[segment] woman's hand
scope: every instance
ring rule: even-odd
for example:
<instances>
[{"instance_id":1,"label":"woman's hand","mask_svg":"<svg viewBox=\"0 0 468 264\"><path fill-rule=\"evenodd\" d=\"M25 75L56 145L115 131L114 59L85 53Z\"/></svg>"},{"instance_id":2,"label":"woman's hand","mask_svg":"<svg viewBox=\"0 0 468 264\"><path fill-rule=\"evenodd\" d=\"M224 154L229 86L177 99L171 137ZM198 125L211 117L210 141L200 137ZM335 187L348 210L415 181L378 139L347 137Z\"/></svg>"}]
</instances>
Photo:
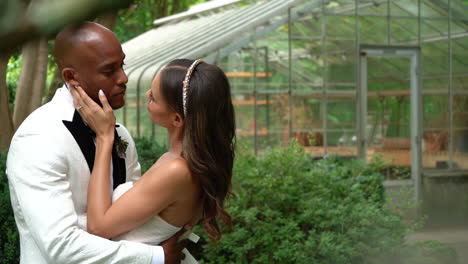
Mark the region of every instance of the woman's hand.
<instances>
[{"instance_id":1,"label":"woman's hand","mask_svg":"<svg viewBox=\"0 0 468 264\"><path fill-rule=\"evenodd\" d=\"M115 118L112 107L109 104L105 95L101 89L99 92L99 99L102 104L102 107L92 100L80 86L74 86L70 90L74 99L75 107L80 114L83 119L87 124L96 134L96 140L101 140L113 142L114 140Z\"/></svg>"}]
</instances>

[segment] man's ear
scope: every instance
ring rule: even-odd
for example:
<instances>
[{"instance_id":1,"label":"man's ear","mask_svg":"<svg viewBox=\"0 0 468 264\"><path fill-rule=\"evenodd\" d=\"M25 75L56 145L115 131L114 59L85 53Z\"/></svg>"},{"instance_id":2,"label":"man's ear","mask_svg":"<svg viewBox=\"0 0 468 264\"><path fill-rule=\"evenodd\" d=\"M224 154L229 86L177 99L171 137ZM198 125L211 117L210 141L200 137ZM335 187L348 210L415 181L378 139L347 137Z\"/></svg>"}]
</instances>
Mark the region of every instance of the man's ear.
<instances>
[{"instance_id":1,"label":"man's ear","mask_svg":"<svg viewBox=\"0 0 468 264\"><path fill-rule=\"evenodd\" d=\"M175 113L175 116L172 123L173 123L173 126L178 127L182 127L184 124L184 120L180 114L179 113Z\"/></svg>"},{"instance_id":2,"label":"man's ear","mask_svg":"<svg viewBox=\"0 0 468 264\"><path fill-rule=\"evenodd\" d=\"M76 74L77 74L74 69L70 68L64 68L62 71L62 77L65 83L66 83L73 86L79 86L80 84L76 79Z\"/></svg>"}]
</instances>

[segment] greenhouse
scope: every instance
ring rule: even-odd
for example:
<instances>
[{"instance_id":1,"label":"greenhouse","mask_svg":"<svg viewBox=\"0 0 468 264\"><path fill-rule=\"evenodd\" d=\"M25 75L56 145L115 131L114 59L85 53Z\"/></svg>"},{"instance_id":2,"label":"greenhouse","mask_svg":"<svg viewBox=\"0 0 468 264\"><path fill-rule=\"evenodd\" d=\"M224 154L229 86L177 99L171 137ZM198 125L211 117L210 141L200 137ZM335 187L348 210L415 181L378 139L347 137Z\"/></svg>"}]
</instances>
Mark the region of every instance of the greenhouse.
<instances>
[{"instance_id":1,"label":"greenhouse","mask_svg":"<svg viewBox=\"0 0 468 264\"><path fill-rule=\"evenodd\" d=\"M151 136L162 142L166 141L164 130L153 125L145 114L146 102L144 95L160 68L175 58L202 58L221 67L230 80L236 116L238 142L246 144L259 154L269 146L288 145L293 138L316 158L331 155L370 160L377 156L394 165L410 169L413 180L408 179L408 184L415 184L415 196L419 196L421 178L427 175L463 174L468 167L468 126L465 116L468 111L468 6L457 0L341 0L337 1L303 0L236 1L221 0L199 5L184 13L155 21L155 28L123 44L129 78L126 107L119 112L120 118L135 136Z\"/></svg>"}]
</instances>

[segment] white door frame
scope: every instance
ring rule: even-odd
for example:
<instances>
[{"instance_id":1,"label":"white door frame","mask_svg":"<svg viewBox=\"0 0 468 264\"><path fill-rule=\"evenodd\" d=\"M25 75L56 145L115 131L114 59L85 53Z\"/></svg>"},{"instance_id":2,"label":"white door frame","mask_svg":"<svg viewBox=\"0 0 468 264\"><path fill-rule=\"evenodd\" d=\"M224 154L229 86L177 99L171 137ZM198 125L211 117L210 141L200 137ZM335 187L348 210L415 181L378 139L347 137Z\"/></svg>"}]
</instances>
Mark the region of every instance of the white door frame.
<instances>
[{"instance_id":1,"label":"white door frame","mask_svg":"<svg viewBox=\"0 0 468 264\"><path fill-rule=\"evenodd\" d=\"M410 72L410 76L411 80L410 84L411 132L410 140L411 144L412 161L411 168L411 178L414 185L414 197L417 201L421 201L421 186L422 150L421 146L422 138L422 103L420 73L420 48L416 46L391 46L369 45L361 45L359 55L359 79L357 111L358 115L358 149L359 157L363 159L367 159L367 149L368 145L366 132L367 118L368 71L367 66L368 57L392 57L409 58L411 63Z\"/></svg>"}]
</instances>

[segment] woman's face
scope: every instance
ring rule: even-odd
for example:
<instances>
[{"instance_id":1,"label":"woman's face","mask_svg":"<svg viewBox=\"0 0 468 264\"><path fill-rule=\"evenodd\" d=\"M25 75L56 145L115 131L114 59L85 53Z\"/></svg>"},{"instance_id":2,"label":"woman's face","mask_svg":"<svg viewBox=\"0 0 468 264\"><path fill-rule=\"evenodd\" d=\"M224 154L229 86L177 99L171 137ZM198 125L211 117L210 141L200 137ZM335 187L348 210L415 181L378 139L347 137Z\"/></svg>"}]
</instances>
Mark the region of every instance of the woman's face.
<instances>
[{"instance_id":1,"label":"woman's face","mask_svg":"<svg viewBox=\"0 0 468 264\"><path fill-rule=\"evenodd\" d=\"M160 86L161 70L156 76L152 82L151 89L147 91L145 95L148 100L147 104L147 108L150 119L155 123L163 127L167 128L171 126L173 122L176 112L170 108L170 107L165 101L162 95Z\"/></svg>"}]
</instances>

